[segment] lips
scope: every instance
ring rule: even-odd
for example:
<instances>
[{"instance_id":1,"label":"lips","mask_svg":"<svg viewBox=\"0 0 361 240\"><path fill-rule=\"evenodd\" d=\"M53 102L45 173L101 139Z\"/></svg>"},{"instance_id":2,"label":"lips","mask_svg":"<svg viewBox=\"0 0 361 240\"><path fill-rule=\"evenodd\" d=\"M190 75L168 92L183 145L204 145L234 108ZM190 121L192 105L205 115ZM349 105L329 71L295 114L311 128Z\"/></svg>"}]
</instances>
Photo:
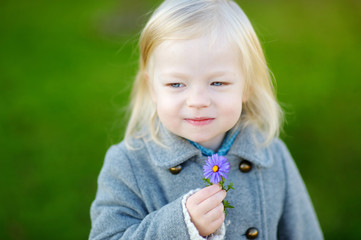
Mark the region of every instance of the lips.
<instances>
[{"instance_id":1,"label":"lips","mask_svg":"<svg viewBox=\"0 0 361 240\"><path fill-rule=\"evenodd\" d=\"M185 120L192 125L197 126L202 126L210 124L215 118L186 118Z\"/></svg>"}]
</instances>

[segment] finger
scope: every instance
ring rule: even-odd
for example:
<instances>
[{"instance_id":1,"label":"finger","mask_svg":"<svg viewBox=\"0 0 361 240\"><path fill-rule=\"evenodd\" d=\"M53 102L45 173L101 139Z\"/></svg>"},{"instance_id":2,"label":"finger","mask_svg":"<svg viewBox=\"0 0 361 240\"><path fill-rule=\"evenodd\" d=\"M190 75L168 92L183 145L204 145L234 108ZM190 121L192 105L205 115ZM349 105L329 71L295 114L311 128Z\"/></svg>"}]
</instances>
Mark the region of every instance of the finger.
<instances>
[{"instance_id":1,"label":"finger","mask_svg":"<svg viewBox=\"0 0 361 240\"><path fill-rule=\"evenodd\" d=\"M213 195L222 190L221 186L219 184L216 184L209 186L202 189L197 192L193 195L191 196L192 200L192 202L196 205L198 205Z\"/></svg>"},{"instance_id":2,"label":"finger","mask_svg":"<svg viewBox=\"0 0 361 240\"><path fill-rule=\"evenodd\" d=\"M219 203L216 207L212 209L203 216L211 222L217 221L219 218L223 218L224 216L224 207L222 203Z\"/></svg>"},{"instance_id":3,"label":"finger","mask_svg":"<svg viewBox=\"0 0 361 240\"><path fill-rule=\"evenodd\" d=\"M213 195L209 198L205 200L199 204L195 206L194 211L197 215L204 215L210 211L218 206L226 196L226 192L223 190L220 191Z\"/></svg>"},{"instance_id":4,"label":"finger","mask_svg":"<svg viewBox=\"0 0 361 240\"><path fill-rule=\"evenodd\" d=\"M206 199L201 203L199 205L200 208L204 209L205 213L206 213L211 210L215 208L225 199L226 195L227 194L225 190L222 190L220 191Z\"/></svg>"},{"instance_id":5,"label":"finger","mask_svg":"<svg viewBox=\"0 0 361 240\"><path fill-rule=\"evenodd\" d=\"M209 223L209 227L212 229L215 229L212 232L216 231L220 226L221 228L222 223L224 222L225 218L224 212L223 211L220 217L216 219L212 222Z\"/></svg>"}]
</instances>

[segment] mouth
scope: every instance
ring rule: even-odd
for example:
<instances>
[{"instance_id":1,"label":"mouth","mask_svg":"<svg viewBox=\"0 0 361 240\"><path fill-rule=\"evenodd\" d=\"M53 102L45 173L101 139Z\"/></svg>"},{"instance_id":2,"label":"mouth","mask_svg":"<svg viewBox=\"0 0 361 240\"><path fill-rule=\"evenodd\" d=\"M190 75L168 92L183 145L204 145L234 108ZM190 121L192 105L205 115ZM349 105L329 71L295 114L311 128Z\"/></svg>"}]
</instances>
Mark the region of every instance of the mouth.
<instances>
[{"instance_id":1,"label":"mouth","mask_svg":"<svg viewBox=\"0 0 361 240\"><path fill-rule=\"evenodd\" d=\"M215 118L185 118L186 121L192 125L197 126L202 126L210 124Z\"/></svg>"}]
</instances>

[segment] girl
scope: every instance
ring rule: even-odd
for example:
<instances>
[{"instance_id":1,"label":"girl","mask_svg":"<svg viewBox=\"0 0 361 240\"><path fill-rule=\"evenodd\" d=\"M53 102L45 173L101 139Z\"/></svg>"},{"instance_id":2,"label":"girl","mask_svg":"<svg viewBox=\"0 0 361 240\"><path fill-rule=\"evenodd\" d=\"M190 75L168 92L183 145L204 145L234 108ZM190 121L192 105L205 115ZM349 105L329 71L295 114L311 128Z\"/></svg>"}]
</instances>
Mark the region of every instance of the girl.
<instances>
[{"instance_id":1,"label":"girl","mask_svg":"<svg viewBox=\"0 0 361 240\"><path fill-rule=\"evenodd\" d=\"M124 141L108 150L98 181L98 192L91 208L92 228L89 239L205 239L308 239L323 239L322 234L308 194L296 167L285 145L278 137L282 113L275 98L269 73L260 44L248 19L236 3L230 0L166 0L154 13L146 25L140 37L140 62L139 71L134 83L131 106L131 114ZM226 157L230 163L229 180L236 188L228 193L227 200L234 206L225 217L223 202L227 193L217 184L204 188L202 167L206 159L214 153Z\"/></svg>"}]
</instances>

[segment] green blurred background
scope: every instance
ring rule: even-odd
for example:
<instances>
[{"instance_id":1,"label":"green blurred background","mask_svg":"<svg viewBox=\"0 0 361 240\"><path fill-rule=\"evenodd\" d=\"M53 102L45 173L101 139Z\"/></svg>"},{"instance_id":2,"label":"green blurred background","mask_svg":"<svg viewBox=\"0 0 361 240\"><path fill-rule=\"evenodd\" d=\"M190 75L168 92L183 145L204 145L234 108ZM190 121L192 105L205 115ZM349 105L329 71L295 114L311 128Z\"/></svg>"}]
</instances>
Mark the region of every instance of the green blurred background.
<instances>
[{"instance_id":1,"label":"green blurred background","mask_svg":"<svg viewBox=\"0 0 361 240\"><path fill-rule=\"evenodd\" d=\"M124 111L127 104L132 80L136 72L138 54L136 49L139 31L147 18L147 13L161 1L122 1L118 0L98 1L1 0L0 5L0 149L1 163L0 186L0 239L87 239L90 228L89 209L96 192L96 180L108 147L121 140L126 122ZM298 1L276 0L244 0L239 2L249 17L260 37L270 66L277 81L278 97L286 113L287 124L282 135L297 163L309 190L326 239L361 239L361 146L361 113L360 109L361 77L361 0L308 0Z\"/></svg>"}]
</instances>

